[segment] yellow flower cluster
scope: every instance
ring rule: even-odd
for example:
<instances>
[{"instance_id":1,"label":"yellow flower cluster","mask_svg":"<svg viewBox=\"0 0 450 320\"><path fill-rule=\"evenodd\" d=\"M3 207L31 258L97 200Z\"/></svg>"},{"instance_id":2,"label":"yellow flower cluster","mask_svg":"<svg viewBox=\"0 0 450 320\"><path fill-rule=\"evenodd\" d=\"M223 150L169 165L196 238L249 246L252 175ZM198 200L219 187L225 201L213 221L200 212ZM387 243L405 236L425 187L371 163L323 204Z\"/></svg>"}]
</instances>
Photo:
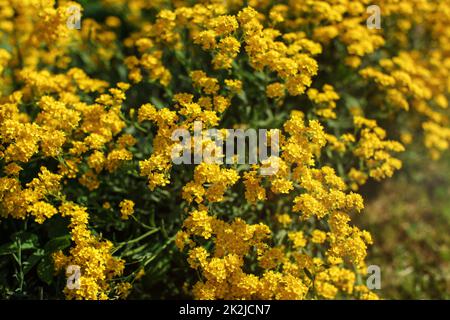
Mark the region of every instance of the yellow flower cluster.
<instances>
[{"instance_id":1,"label":"yellow flower cluster","mask_svg":"<svg viewBox=\"0 0 450 320\"><path fill-rule=\"evenodd\" d=\"M201 299L247 299L251 298L266 299L302 299L308 295L312 297L334 298L338 293L352 295L356 276L354 272L341 267L345 259L352 261L360 270L364 270L364 262L367 247L372 241L368 233L348 224L350 220L349 213L362 211L363 201L359 194L345 192L347 187L343 180L337 176L332 168L326 167L319 169L312 168L315 163L314 153L319 153L326 141L323 129L317 121L310 121L309 126L305 126L303 113L294 112L284 126L289 137L283 137L281 147L283 151L279 163L279 169L275 175L263 179L255 169L244 173L243 182L246 190L245 195L249 203L266 200L267 191L262 180L270 180L272 192L299 194L293 198L292 212L302 214L295 220L310 222L314 219L326 221L330 229L326 231L315 229L308 236L301 230L288 231L289 242L275 246L270 246L271 231L266 224L249 225L239 218L228 223L210 214L211 203L225 201L223 195L225 191L238 181L238 175L231 169L220 169L219 165L201 164L196 167L193 181L184 186L183 195L189 202L196 201L199 209L193 210L183 224L183 230L178 233L176 242L181 251L188 247L189 262L192 268L200 270L203 278L193 288L194 297ZM252 257L258 261L261 268L265 270L261 276L243 271L244 258ZM326 258L322 259L309 255L306 247L321 244L328 240L329 249L324 252ZM285 215L278 220L289 230L292 221L290 215ZM200 239L214 242L213 250L209 251L202 246ZM289 189L279 190L279 180L289 183ZM321 275L318 281L310 277L316 273ZM210 186L205 190L206 183Z\"/></svg>"},{"instance_id":2,"label":"yellow flower cluster","mask_svg":"<svg viewBox=\"0 0 450 320\"><path fill-rule=\"evenodd\" d=\"M373 243L369 233L351 224L352 215L364 210L363 197L355 192L370 179L379 180L390 177L403 166L398 154L411 142L413 133L423 131L424 144L435 160L450 147L448 100L450 89L450 4L445 0L377 0L245 1L186 1L102 0L95 4L109 10L103 22L84 17L80 31L66 27L71 7L84 9L74 1L0 0L0 219L28 219L39 226L57 218L66 221L72 247L52 254L57 271L74 264L81 267L80 288L63 290L70 299L100 299L126 297L132 284L118 279L124 274L124 260L113 254L115 244L101 237L100 212L117 211L108 221L122 218L114 225L145 224L139 221L143 204L175 211L176 246L186 253L188 263L200 277L188 279L194 297L200 299L289 299L378 298L361 281L366 271L367 246ZM280 132L279 144L268 146L281 152L255 165L211 163L201 149L221 154L204 131L216 128L226 136L226 128L270 128L268 135ZM203 123L201 145L194 139L190 142L192 157L203 159L199 165L173 165L173 150L181 150L171 136L178 128L193 132L197 121ZM382 29L367 28L367 8L372 3L382 7ZM127 197L116 181L147 184L149 190ZM169 194L180 210L160 203L163 194ZM97 197L95 206L88 205L87 196ZM270 176L261 173L269 168L278 168Z\"/></svg>"},{"instance_id":3,"label":"yellow flower cluster","mask_svg":"<svg viewBox=\"0 0 450 320\"><path fill-rule=\"evenodd\" d=\"M69 17L69 6L81 7L77 3L65 1L56 9L53 1L30 1L25 4L18 1L0 1L0 35L8 37L14 47L13 52L0 49L0 143L0 159L4 165L0 180L1 218L26 219L31 216L39 225L57 215L68 218L70 222L68 228L72 238L72 246L67 256L61 252L55 253L55 269L60 270L74 264L81 268L80 289L65 291L67 297L77 299L108 299L113 289L114 278L121 275L124 268L124 261L111 255L113 244L107 240L103 240L92 232L89 225L89 214L85 207L69 201L63 187L75 181L89 190L98 189L101 183L98 177L103 171L114 172L124 162L132 159L133 155L128 149L136 142L131 135L122 132L126 125L122 119L120 109L129 85L121 82L106 91L109 86L107 82L89 77L81 68L67 68L71 61L69 54L71 45L82 42L82 35L68 29L66 23ZM23 183L21 176L32 173L35 161L42 164L30 182ZM41 68L40 65L54 65L52 69ZM57 72L57 68L64 68L65 72ZM93 94L88 100L84 94Z\"/></svg>"},{"instance_id":4,"label":"yellow flower cluster","mask_svg":"<svg viewBox=\"0 0 450 320\"><path fill-rule=\"evenodd\" d=\"M122 219L127 220L129 216L133 214L134 212L134 202L126 199L126 200L121 201L119 204L120 208L121 216Z\"/></svg>"},{"instance_id":5,"label":"yellow flower cluster","mask_svg":"<svg viewBox=\"0 0 450 320\"><path fill-rule=\"evenodd\" d=\"M323 85L323 92L321 93L316 89L312 88L308 90L307 94L309 99L313 102L318 105L319 109L315 113L319 116L326 118L336 119L336 113L332 110L336 108L336 100L339 100L339 96L334 90L332 86L328 85Z\"/></svg>"},{"instance_id":6,"label":"yellow flower cluster","mask_svg":"<svg viewBox=\"0 0 450 320\"><path fill-rule=\"evenodd\" d=\"M432 158L438 159L441 153L448 149L449 138L448 127L449 120L447 115L448 101L445 96L449 87L449 77L448 68L439 68L443 65L449 65L449 60L439 52L433 52L429 61L418 52L400 52L400 54L390 59L381 59L378 68L368 67L361 70L360 74L365 78L375 82L385 96L385 103L396 110L413 111L414 115L409 118L407 122L421 122L425 137L425 145L429 150Z\"/></svg>"},{"instance_id":7,"label":"yellow flower cluster","mask_svg":"<svg viewBox=\"0 0 450 320\"><path fill-rule=\"evenodd\" d=\"M393 175L394 171L400 169L402 165L401 161L391 156L389 151L398 152L404 151L403 145L396 141L384 141L386 134L385 130L377 126L376 121L372 120L368 120L361 117L355 116L354 121L356 128L361 129L360 138L354 152L355 155L363 160L369 171L369 176L377 180L380 180Z\"/></svg>"},{"instance_id":8,"label":"yellow flower cluster","mask_svg":"<svg viewBox=\"0 0 450 320\"><path fill-rule=\"evenodd\" d=\"M190 203L195 200L195 202L200 203L207 201L210 203L223 201L225 191L237 182L239 177L235 170L231 169L221 169L219 165L215 164L200 163L195 169L193 181L187 183L183 188L183 198Z\"/></svg>"},{"instance_id":9,"label":"yellow flower cluster","mask_svg":"<svg viewBox=\"0 0 450 320\"><path fill-rule=\"evenodd\" d=\"M80 267L80 277L78 280L79 288L72 289L67 287L64 289L67 299L77 299L104 300L109 298L108 294L111 290L110 283L114 278L122 274L124 267L124 261L116 258L111 255L113 244L107 240L101 240L87 228L89 215L85 208L70 202L65 202L60 206L59 210L62 216L70 218L70 223L69 227L74 245L70 250L70 256L64 255L61 251L57 252L53 255L55 268L58 272L71 265Z\"/></svg>"}]
</instances>

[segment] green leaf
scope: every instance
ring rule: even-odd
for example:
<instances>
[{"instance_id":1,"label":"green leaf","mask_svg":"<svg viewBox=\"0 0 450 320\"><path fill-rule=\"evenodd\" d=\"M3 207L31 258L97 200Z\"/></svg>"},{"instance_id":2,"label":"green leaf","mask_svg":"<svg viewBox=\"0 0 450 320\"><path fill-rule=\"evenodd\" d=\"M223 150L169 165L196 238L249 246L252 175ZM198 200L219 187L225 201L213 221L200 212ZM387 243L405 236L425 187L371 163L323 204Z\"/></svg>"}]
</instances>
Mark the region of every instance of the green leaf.
<instances>
[{"instance_id":1,"label":"green leaf","mask_svg":"<svg viewBox=\"0 0 450 320\"><path fill-rule=\"evenodd\" d=\"M155 96L154 96L150 97L151 104L152 103L159 109L165 108L163 107L165 106L162 100Z\"/></svg>"},{"instance_id":2,"label":"green leaf","mask_svg":"<svg viewBox=\"0 0 450 320\"><path fill-rule=\"evenodd\" d=\"M3 255L8 255L13 253L18 250L17 249L16 243L8 243L1 246L0 247L0 256Z\"/></svg>"},{"instance_id":3,"label":"green leaf","mask_svg":"<svg viewBox=\"0 0 450 320\"><path fill-rule=\"evenodd\" d=\"M25 250L34 249L38 247L38 243L39 243L37 235L29 232L22 231L17 233L16 233L12 236L12 240L19 244L20 241L20 246L21 250Z\"/></svg>"},{"instance_id":4,"label":"green leaf","mask_svg":"<svg viewBox=\"0 0 450 320\"><path fill-rule=\"evenodd\" d=\"M37 270L38 278L49 285L53 282L53 274L54 270L53 266L53 262L52 258L48 255L47 255L42 258L42 259L38 265Z\"/></svg>"},{"instance_id":5,"label":"green leaf","mask_svg":"<svg viewBox=\"0 0 450 320\"><path fill-rule=\"evenodd\" d=\"M21 232L16 233L11 236L11 242L0 246L0 255L6 255L11 254L18 251L20 247L21 251L23 251L38 248L38 237L34 234L26 232L21 231Z\"/></svg>"},{"instance_id":6,"label":"green leaf","mask_svg":"<svg viewBox=\"0 0 450 320\"><path fill-rule=\"evenodd\" d=\"M44 249L47 254L60 250L62 250L70 246L71 242L69 234L64 236L61 236L50 240L45 244Z\"/></svg>"},{"instance_id":7,"label":"green leaf","mask_svg":"<svg viewBox=\"0 0 450 320\"><path fill-rule=\"evenodd\" d=\"M345 94L344 96L344 100L347 107L350 108L355 107L360 105L360 104L359 100L352 96L348 94Z\"/></svg>"},{"instance_id":8,"label":"green leaf","mask_svg":"<svg viewBox=\"0 0 450 320\"><path fill-rule=\"evenodd\" d=\"M60 216L55 216L48 220L47 219L46 223L48 230L48 237L52 239L53 238L59 237L67 235L67 229L68 221L64 218Z\"/></svg>"},{"instance_id":9,"label":"green leaf","mask_svg":"<svg viewBox=\"0 0 450 320\"><path fill-rule=\"evenodd\" d=\"M28 258L23 264L23 272L25 276L44 256L44 250L40 249L38 249L31 255Z\"/></svg>"}]
</instances>

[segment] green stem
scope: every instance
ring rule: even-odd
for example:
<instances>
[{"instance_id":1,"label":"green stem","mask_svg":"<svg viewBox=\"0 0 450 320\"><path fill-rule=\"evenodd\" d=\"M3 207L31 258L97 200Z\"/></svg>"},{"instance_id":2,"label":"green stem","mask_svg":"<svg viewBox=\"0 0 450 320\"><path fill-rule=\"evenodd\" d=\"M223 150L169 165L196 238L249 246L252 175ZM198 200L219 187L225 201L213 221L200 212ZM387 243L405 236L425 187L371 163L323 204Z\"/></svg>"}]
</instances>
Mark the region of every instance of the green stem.
<instances>
[{"instance_id":1,"label":"green stem","mask_svg":"<svg viewBox=\"0 0 450 320\"><path fill-rule=\"evenodd\" d=\"M131 215L131 218L137 223L143 227L149 230L153 230L156 228L147 225L137 219L135 216Z\"/></svg>"},{"instance_id":2,"label":"green stem","mask_svg":"<svg viewBox=\"0 0 450 320\"><path fill-rule=\"evenodd\" d=\"M174 241L175 237L176 236L173 236L167 241L166 242L151 258L144 262L143 267L144 268L145 268L147 264L154 260L169 244Z\"/></svg>"},{"instance_id":3,"label":"green stem","mask_svg":"<svg viewBox=\"0 0 450 320\"><path fill-rule=\"evenodd\" d=\"M117 244L117 246L113 251L114 254L116 252L124 246L130 244L138 242L143 239L159 231L159 228L155 228L151 230L136 238L128 241L122 242Z\"/></svg>"}]
</instances>

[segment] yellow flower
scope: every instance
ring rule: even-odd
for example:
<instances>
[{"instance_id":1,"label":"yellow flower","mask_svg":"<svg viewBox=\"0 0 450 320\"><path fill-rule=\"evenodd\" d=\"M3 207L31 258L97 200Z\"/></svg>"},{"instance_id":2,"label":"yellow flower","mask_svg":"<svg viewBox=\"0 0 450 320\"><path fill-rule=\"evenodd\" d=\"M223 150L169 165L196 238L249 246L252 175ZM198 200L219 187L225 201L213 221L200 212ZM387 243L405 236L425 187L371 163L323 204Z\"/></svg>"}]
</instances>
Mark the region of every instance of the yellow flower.
<instances>
[{"instance_id":1,"label":"yellow flower","mask_svg":"<svg viewBox=\"0 0 450 320\"><path fill-rule=\"evenodd\" d=\"M121 214L121 218L124 220L127 220L129 216L133 214L134 212L134 205L135 205L133 201L125 199L126 200L122 200L119 204Z\"/></svg>"},{"instance_id":2,"label":"yellow flower","mask_svg":"<svg viewBox=\"0 0 450 320\"><path fill-rule=\"evenodd\" d=\"M317 230L313 230L312 234L312 238L311 240L313 243L320 244L324 243L326 239L326 233L322 231L315 229Z\"/></svg>"}]
</instances>

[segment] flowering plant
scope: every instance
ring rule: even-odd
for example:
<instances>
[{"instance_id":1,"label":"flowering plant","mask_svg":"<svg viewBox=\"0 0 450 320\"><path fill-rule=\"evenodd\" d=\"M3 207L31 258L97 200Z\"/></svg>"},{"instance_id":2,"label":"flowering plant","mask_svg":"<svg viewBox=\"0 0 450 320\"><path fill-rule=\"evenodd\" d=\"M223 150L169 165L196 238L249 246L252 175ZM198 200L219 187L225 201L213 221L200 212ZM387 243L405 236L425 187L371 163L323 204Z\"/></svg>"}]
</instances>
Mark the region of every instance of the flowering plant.
<instances>
[{"instance_id":1,"label":"flowering plant","mask_svg":"<svg viewBox=\"0 0 450 320\"><path fill-rule=\"evenodd\" d=\"M0 294L4 297L32 296L77 299L123 299L131 292L142 298L191 297L199 299L328 299L341 298L374 299L378 296L365 285L367 246L372 244L372 235L351 223L353 217L364 210L363 197L358 192L366 183L390 178L402 165L399 154L407 152L412 139L421 139L431 158L436 159L449 148L450 136L448 101L450 89L450 5L448 1L414 0L403 2L392 0L373 1L382 9L381 28L368 27L368 0L255 1L111 0L92 1L0 0L0 256ZM206 129L248 128L267 129L269 135L279 132L279 154L256 164L203 162L193 165L172 163L173 131L181 129L193 132L196 120ZM80 268L76 286L66 284L73 266ZM199 149L192 143L192 154L216 144L204 138ZM261 170L275 163L278 169L273 175L261 175ZM71 21L81 14L80 29Z\"/></svg>"}]
</instances>

